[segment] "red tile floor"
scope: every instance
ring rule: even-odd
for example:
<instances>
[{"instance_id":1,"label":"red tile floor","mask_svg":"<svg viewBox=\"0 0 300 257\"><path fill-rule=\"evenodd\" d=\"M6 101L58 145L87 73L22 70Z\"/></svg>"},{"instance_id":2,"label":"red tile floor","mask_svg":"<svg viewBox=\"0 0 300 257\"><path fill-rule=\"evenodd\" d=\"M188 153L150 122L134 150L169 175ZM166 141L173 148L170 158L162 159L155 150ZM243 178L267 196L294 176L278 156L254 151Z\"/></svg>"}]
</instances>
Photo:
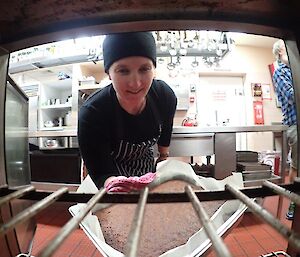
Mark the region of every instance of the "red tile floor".
<instances>
[{"instance_id":1,"label":"red tile floor","mask_svg":"<svg viewBox=\"0 0 300 257\"><path fill-rule=\"evenodd\" d=\"M268 225L263 223L259 220L250 212L246 212L241 221L224 240L230 251L233 257L257 257L263 254L271 253L273 251L286 251L288 243L282 236ZM54 237L59 230L72 216L68 213L68 205L61 203L56 203L54 208L49 208L40 213L37 217L37 228L33 245L32 255L36 256L39 251ZM55 252L54 257L100 257L102 256L80 228L78 228L71 234L59 249ZM276 215L278 196L265 198L262 205L274 215ZM280 220L290 228L292 222L285 219L285 213L288 206L288 200L284 200ZM217 256L212 252L207 256L212 257Z\"/></svg>"}]
</instances>

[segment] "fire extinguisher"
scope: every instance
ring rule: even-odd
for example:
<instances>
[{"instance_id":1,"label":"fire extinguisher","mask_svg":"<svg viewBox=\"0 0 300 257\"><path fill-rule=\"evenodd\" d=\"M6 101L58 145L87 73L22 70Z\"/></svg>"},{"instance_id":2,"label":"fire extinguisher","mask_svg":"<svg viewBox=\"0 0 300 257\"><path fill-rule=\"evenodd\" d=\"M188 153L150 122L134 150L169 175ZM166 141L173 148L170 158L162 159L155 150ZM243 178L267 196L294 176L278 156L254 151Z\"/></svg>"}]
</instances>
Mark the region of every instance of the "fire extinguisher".
<instances>
[{"instance_id":1,"label":"fire extinguisher","mask_svg":"<svg viewBox=\"0 0 300 257\"><path fill-rule=\"evenodd\" d=\"M264 124L264 119L263 106L263 102L261 101L255 101L253 102L254 118L254 122L256 125L260 125Z\"/></svg>"},{"instance_id":2,"label":"fire extinguisher","mask_svg":"<svg viewBox=\"0 0 300 257\"><path fill-rule=\"evenodd\" d=\"M193 125L192 120L189 118L184 118L182 122L182 126L187 126L192 127Z\"/></svg>"},{"instance_id":3,"label":"fire extinguisher","mask_svg":"<svg viewBox=\"0 0 300 257\"><path fill-rule=\"evenodd\" d=\"M196 117L195 119L189 118L191 117L187 117L185 118L184 118L182 122L182 126L187 126L191 127L199 125L197 123Z\"/></svg>"}]
</instances>

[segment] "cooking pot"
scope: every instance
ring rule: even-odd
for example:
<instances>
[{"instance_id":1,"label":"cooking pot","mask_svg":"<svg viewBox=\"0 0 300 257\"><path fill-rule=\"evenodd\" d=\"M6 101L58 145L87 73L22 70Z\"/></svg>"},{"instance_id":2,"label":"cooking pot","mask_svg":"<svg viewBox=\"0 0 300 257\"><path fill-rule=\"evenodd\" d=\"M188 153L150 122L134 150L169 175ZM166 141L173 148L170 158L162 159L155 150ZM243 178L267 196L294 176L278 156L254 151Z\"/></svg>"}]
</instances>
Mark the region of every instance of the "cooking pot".
<instances>
[{"instance_id":1,"label":"cooking pot","mask_svg":"<svg viewBox=\"0 0 300 257\"><path fill-rule=\"evenodd\" d=\"M48 147L58 147L58 143L56 139L47 139L45 142L45 146Z\"/></svg>"},{"instance_id":2,"label":"cooking pot","mask_svg":"<svg viewBox=\"0 0 300 257\"><path fill-rule=\"evenodd\" d=\"M53 121L49 120L47 121L45 121L44 124L45 127L53 127L54 125Z\"/></svg>"}]
</instances>

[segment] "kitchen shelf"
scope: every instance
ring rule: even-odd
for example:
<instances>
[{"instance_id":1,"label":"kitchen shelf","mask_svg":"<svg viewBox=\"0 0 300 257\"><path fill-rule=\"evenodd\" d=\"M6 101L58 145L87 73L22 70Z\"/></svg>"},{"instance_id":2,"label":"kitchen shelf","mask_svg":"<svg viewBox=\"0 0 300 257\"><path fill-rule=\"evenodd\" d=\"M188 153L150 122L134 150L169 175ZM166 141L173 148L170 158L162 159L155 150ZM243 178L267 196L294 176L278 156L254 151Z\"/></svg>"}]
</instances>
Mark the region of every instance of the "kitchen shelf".
<instances>
[{"instance_id":1,"label":"kitchen shelf","mask_svg":"<svg viewBox=\"0 0 300 257\"><path fill-rule=\"evenodd\" d=\"M80 90L95 89L101 88L100 87L100 85L98 84L93 84L91 85L81 85L77 88Z\"/></svg>"},{"instance_id":2,"label":"kitchen shelf","mask_svg":"<svg viewBox=\"0 0 300 257\"><path fill-rule=\"evenodd\" d=\"M99 84L94 84L96 85L88 85L80 86L79 85L78 90L85 94L89 95L100 88L101 88Z\"/></svg>"},{"instance_id":3,"label":"kitchen shelf","mask_svg":"<svg viewBox=\"0 0 300 257\"><path fill-rule=\"evenodd\" d=\"M246 187L261 186L264 180L267 180L271 182L276 184L280 184L282 182L282 178L279 176L272 174L273 175L269 178L265 179L249 180L244 180L244 186Z\"/></svg>"},{"instance_id":4,"label":"kitchen shelf","mask_svg":"<svg viewBox=\"0 0 300 257\"><path fill-rule=\"evenodd\" d=\"M67 109L72 108L72 105L70 104L58 104L54 105L49 105L41 106L41 109Z\"/></svg>"},{"instance_id":5,"label":"kitchen shelf","mask_svg":"<svg viewBox=\"0 0 300 257\"><path fill-rule=\"evenodd\" d=\"M69 126L64 126L63 129L57 130L51 129L53 130L46 130L30 131L28 136L31 138L50 137L77 137L77 130L75 127ZM58 128L57 126L56 128Z\"/></svg>"},{"instance_id":6,"label":"kitchen shelf","mask_svg":"<svg viewBox=\"0 0 300 257\"><path fill-rule=\"evenodd\" d=\"M44 70L44 72L40 72L39 76L43 77L45 73L51 75L47 75L48 79L43 81L40 85L38 111L38 125L37 129L43 131L59 131L63 130L66 126L71 124L72 120L72 113L74 108L72 98L72 79L66 79L60 80L57 76L58 72L63 72L69 74L71 78L72 76L71 68L65 69L65 67L56 67L49 72L49 69ZM44 126L47 125L52 125L46 123L52 123L59 126ZM40 148L41 147L45 146L41 143L39 143Z\"/></svg>"},{"instance_id":7,"label":"kitchen shelf","mask_svg":"<svg viewBox=\"0 0 300 257\"><path fill-rule=\"evenodd\" d=\"M89 54L88 56L87 52L82 54L72 55L73 56L55 57L43 56L27 59L29 60L23 60L18 62L10 63L9 66L9 73L12 74L26 71L35 70L43 68L56 66L70 64L79 63L88 61Z\"/></svg>"},{"instance_id":8,"label":"kitchen shelf","mask_svg":"<svg viewBox=\"0 0 300 257\"><path fill-rule=\"evenodd\" d=\"M64 127L60 127L57 126L53 127L44 127L39 129L42 131L48 130L51 131L59 131L64 129Z\"/></svg>"},{"instance_id":9,"label":"kitchen shelf","mask_svg":"<svg viewBox=\"0 0 300 257\"><path fill-rule=\"evenodd\" d=\"M79 87L92 87L97 84L96 83L95 78L94 77L93 79L81 80L79 80Z\"/></svg>"},{"instance_id":10,"label":"kitchen shelf","mask_svg":"<svg viewBox=\"0 0 300 257\"><path fill-rule=\"evenodd\" d=\"M41 147L38 149L43 150L56 150L63 149L67 149L70 147L64 147L58 146L60 147Z\"/></svg>"}]
</instances>

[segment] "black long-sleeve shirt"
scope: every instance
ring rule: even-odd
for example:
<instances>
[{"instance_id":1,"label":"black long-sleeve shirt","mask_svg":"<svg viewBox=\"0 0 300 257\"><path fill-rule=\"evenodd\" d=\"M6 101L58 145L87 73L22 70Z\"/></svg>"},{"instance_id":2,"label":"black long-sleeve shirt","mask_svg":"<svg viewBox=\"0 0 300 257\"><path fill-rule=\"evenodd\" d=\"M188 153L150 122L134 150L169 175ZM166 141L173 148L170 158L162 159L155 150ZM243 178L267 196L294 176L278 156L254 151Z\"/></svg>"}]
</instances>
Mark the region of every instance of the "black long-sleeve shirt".
<instances>
[{"instance_id":1,"label":"black long-sleeve shirt","mask_svg":"<svg viewBox=\"0 0 300 257\"><path fill-rule=\"evenodd\" d=\"M145 109L138 115L132 115L126 112L120 105L117 99L115 89L110 85L94 93L82 106L79 112L78 129L78 137L81 155L89 173L94 182L98 186L104 182L107 177L114 175L119 175L115 161L111 154L115 149L120 140L124 140L136 144L149 140L160 135L158 141L158 145L163 146L169 146L170 142L173 124L173 120L176 108L177 100L173 91L165 82L154 79L147 96L147 101ZM147 172L153 172L152 169ZM158 111L158 115L154 114ZM161 134L160 131L160 124L161 126Z\"/></svg>"}]
</instances>

